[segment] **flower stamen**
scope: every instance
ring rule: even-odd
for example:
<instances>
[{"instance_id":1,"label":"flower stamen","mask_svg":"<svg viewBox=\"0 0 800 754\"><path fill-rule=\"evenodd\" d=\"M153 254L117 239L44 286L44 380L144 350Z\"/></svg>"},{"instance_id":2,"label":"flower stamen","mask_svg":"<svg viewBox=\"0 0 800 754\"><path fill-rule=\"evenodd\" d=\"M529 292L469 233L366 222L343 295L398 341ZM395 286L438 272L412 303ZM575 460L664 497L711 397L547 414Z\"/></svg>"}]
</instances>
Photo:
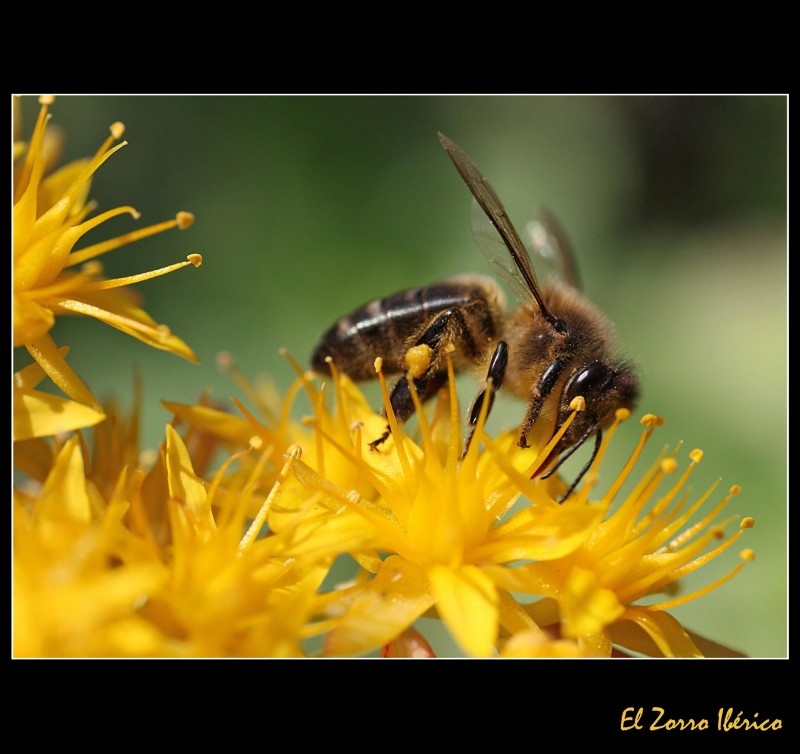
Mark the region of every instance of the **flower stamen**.
<instances>
[{"instance_id":1,"label":"flower stamen","mask_svg":"<svg viewBox=\"0 0 800 754\"><path fill-rule=\"evenodd\" d=\"M192 225L194 218L192 213L182 211L178 213L174 219L149 226L82 249L71 253L66 262L65 267L70 267L111 251L120 247L176 227L181 230L188 228ZM138 219L138 212L133 216Z\"/></svg>"}]
</instances>

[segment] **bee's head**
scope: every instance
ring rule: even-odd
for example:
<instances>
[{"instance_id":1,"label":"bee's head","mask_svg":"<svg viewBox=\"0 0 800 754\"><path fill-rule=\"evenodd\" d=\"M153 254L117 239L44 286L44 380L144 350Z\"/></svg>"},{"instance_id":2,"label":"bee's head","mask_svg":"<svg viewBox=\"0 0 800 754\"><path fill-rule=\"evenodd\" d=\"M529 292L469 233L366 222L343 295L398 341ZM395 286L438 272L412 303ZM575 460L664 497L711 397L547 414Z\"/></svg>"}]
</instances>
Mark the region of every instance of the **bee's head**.
<instances>
[{"instance_id":1,"label":"bee's head","mask_svg":"<svg viewBox=\"0 0 800 754\"><path fill-rule=\"evenodd\" d=\"M592 429L607 428L613 422L617 410L623 408L631 410L635 407L639 392L639 380L631 365L626 363L610 364L603 361L593 361L575 370L564 383L559 401L556 428L561 427L572 411L570 406L575 397L582 396L585 401L585 410L578 413L573 420L558 445L560 453L582 440L587 433L592 434Z\"/></svg>"}]
</instances>

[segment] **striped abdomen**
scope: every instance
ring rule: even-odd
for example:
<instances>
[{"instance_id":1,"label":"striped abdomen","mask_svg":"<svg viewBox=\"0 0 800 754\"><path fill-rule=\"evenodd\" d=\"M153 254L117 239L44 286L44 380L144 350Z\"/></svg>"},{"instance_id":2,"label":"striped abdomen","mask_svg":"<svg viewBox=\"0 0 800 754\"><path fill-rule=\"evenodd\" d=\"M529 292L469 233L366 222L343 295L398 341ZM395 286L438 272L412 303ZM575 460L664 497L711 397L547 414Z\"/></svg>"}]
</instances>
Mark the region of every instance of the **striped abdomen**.
<instances>
[{"instance_id":1,"label":"striped abdomen","mask_svg":"<svg viewBox=\"0 0 800 754\"><path fill-rule=\"evenodd\" d=\"M331 355L338 369L356 380L375 379L374 359L379 356L383 358L383 371L388 374L406 371L404 356L409 347L424 340L427 332L431 338L439 336L435 328L445 312L454 312L447 334L461 354L469 361L478 362L486 351L486 344L497 336L500 315L496 285L492 281L475 276L411 289L380 299L376 299L340 319L323 335L312 356L311 367L316 372L329 373L325 358Z\"/></svg>"}]
</instances>

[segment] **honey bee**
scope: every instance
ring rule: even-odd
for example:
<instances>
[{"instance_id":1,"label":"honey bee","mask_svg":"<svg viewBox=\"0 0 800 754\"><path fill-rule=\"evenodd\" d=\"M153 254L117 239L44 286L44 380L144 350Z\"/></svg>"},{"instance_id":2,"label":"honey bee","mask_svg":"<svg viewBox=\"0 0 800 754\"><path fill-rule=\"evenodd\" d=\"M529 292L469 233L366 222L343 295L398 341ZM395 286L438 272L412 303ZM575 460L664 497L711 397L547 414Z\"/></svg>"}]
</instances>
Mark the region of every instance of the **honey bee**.
<instances>
[{"instance_id":1,"label":"honey bee","mask_svg":"<svg viewBox=\"0 0 800 754\"><path fill-rule=\"evenodd\" d=\"M597 455L604 430L612 423L617 408L633 409L639 394L639 381L632 363L618 354L612 323L579 290L577 272L565 236L553 218L546 215L539 227L545 238L538 246L554 250L561 263L563 281L555 277L539 285L527 250L498 197L472 160L451 140L439 132L440 141L473 196L473 231L480 249L496 272L510 284L521 300L510 312L506 310L504 293L494 278L478 275L463 275L371 301L338 320L322 336L311 358L311 368L321 374L331 373L327 357L354 381L375 379L374 357L382 356L384 373L401 375L390 393L390 405L399 422L406 422L415 412L408 380L412 380L421 401L431 398L447 381L445 354L450 352L455 369L477 373L485 381L469 408L465 455L485 401L490 411L496 390L502 388L528 404L520 425L518 446L528 448L528 436L536 422L548 422L554 436L571 412L570 404L578 395L585 399L585 410L577 414L536 476L547 477L591 437L595 438L593 453L560 500L571 494ZM391 435L389 428L370 444L375 449Z\"/></svg>"}]
</instances>

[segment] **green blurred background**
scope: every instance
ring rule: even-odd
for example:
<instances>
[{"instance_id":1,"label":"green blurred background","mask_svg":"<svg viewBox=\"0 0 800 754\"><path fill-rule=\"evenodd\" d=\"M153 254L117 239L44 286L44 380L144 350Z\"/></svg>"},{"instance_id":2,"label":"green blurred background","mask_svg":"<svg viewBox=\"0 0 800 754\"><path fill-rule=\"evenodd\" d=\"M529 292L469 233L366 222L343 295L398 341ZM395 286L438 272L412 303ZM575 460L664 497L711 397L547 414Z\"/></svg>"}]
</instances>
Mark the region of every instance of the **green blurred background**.
<instances>
[{"instance_id":1,"label":"green blurred background","mask_svg":"<svg viewBox=\"0 0 800 754\"><path fill-rule=\"evenodd\" d=\"M183 259L190 251L203 253L204 265L139 285L146 311L185 340L202 360L199 367L149 347L93 320L60 318L53 334L58 343L71 345L70 362L98 396L118 395L129 401L134 364L145 378L145 442L156 446L170 417L158 401L190 402L208 386L218 398L241 394L215 366L216 353L229 350L247 375L270 374L283 389L294 376L276 350L284 345L304 364L321 332L342 314L373 297L466 271L489 272L470 232L469 194L435 136L439 129L463 147L487 175L520 231L541 205L556 212L576 249L586 292L615 321L623 350L640 363L643 382L642 410L667 417L648 450L650 459L664 446L684 440L680 460L695 446L706 453L691 482L695 496L721 476L720 492L736 482L744 488L727 511L756 517L756 527L730 551L688 581L697 588L728 571L745 545L756 549L756 561L720 590L673 612L686 626L756 657L785 657L787 649L787 101L783 96L600 97L510 96L190 96L60 96L50 112L67 137L65 160L92 154L116 119L125 122L128 144L98 171L91 192L102 210L130 203L142 213L140 224L160 221L185 208L197 216L192 229L160 235L102 258L109 276L132 274ZM604 479L611 480L639 433L638 423L630 420L613 445ZM523 407L505 399L492 418L495 428L515 425ZM119 217L85 238L87 243L132 230L134 221ZM39 108L35 97L22 99L27 138ZM18 353L17 368L30 360Z\"/></svg>"}]
</instances>

